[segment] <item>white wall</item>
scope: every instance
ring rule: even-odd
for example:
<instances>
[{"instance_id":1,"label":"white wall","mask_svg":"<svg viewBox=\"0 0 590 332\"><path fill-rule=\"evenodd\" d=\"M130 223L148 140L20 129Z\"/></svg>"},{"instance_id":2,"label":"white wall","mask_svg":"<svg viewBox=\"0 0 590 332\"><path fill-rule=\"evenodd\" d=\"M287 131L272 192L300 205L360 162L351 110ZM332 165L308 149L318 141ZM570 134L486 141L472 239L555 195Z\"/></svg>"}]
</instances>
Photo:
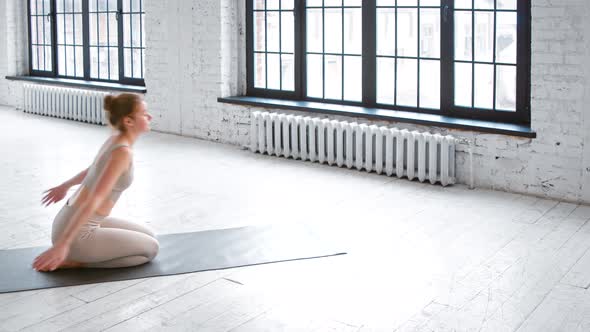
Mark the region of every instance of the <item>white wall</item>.
<instances>
[{"instance_id":1,"label":"white wall","mask_svg":"<svg viewBox=\"0 0 590 332\"><path fill-rule=\"evenodd\" d=\"M532 126L539 138L531 139L403 124L394 124L401 128L415 128L465 137L474 141L475 186L524 193L570 201L590 203L590 108L590 29L590 0L535 0L532 9ZM243 13L243 0L203 0L149 1L145 1L147 37L146 66L147 101L155 119L154 126L157 130L232 144L241 144L248 139L250 114L254 108L217 103L217 97L243 94L245 84L245 23ZM24 52L22 45L26 46L25 20L15 20L16 13L24 14L20 0L6 0L8 20L0 12L0 44L0 52L10 54L6 58L0 57L0 104L16 105L20 99L12 92L20 90L19 83L3 81L3 75L22 73ZM469 176L465 146L459 146L457 165L460 182L466 183ZM10 40L10 35L19 36L18 42Z\"/></svg>"}]
</instances>

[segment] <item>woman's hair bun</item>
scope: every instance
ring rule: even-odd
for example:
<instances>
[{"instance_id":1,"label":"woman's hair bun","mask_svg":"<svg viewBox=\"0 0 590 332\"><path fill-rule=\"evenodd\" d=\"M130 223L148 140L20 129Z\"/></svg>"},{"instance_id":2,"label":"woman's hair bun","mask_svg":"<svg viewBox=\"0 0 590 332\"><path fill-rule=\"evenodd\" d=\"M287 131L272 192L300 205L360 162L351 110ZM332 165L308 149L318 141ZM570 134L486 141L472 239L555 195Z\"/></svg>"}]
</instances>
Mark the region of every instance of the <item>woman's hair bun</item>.
<instances>
[{"instance_id":1,"label":"woman's hair bun","mask_svg":"<svg viewBox=\"0 0 590 332\"><path fill-rule=\"evenodd\" d=\"M115 97L112 95L106 95L104 99L104 108L105 110L110 112L112 110L113 104Z\"/></svg>"}]
</instances>

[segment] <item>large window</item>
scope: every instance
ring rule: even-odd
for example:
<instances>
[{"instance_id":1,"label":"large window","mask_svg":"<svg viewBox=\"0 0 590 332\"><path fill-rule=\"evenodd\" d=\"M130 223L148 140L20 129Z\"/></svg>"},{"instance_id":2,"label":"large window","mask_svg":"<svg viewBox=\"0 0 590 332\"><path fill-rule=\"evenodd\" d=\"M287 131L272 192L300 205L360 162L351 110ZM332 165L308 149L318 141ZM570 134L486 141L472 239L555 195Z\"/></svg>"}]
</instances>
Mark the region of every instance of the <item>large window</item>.
<instances>
[{"instance_id":1,"label":"large window","mask_svg":"<svg viewBox=\"0 0 590 332\"><path fill-rule=\"evenodd\" d=\"M530 2L523 0L247 0L248 58L248 95L254 96L314 101L416 112L493 121L525 124L530 122Z\"/></svg>"},{"instance_id":2,"label":"large window","mask_svg":"<svg viewBox=\"0 0 590 332\"><path fill-rule=\"evenodd\" d=\"M44 76L143 85L144 70L145 44L143 0L28 0L29 11L30 71L32 76Z\"/></svg>"}]
</instances>

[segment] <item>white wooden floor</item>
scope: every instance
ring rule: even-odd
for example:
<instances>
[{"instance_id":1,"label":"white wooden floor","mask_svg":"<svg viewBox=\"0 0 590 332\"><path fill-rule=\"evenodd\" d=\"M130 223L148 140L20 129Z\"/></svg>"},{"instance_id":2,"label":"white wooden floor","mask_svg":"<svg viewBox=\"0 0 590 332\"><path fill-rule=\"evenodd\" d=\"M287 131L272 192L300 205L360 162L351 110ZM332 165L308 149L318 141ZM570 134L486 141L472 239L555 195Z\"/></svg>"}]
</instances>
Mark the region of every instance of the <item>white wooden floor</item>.
<instances>
[{"instance_id":1,"label":"white wooden floor","mask_svg":"<svg viewBox=\"0 0 590 332\"><path fill-rule=\"evenodd\" d=\"M135 147L136 178L132 187L125 193L112 214L150 224L160 234L270 223L303 222L336 232L346 243L349 254L335 257L147 279L4 294L0 294L0 331L127 331L154 330L185 331L590 331L590 208L531 197L456 186L445 188L356 171L253 154L240 148L171 135L150 132ZM40 204L42 191L69 178L89 164L99 146L109 133L105 127L27 114L0 106L0 249L48 245L52 219L62 204L44 209Z\"/></svg>"}]
</instances>

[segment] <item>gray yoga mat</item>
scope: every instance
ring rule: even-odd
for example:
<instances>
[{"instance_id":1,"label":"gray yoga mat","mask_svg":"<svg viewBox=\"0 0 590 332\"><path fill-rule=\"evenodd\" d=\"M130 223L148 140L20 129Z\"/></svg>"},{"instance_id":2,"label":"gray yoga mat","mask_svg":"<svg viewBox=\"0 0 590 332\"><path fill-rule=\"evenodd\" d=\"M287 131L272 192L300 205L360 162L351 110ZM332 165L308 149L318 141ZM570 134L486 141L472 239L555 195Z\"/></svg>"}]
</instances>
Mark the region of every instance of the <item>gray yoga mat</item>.
<instances>
[{"instance_id":1,"label":"gray yoga mat","mask_svg":"<svg viewBox=\"0 0 590 332\"><path fill-rule=\"evenodd\" d=\"M309 227L301 225L283 225L279 226L254 226L185 233L159 235L160 251L157 257L150 263L135 267L108 269L67 269L50 272L38 272L32 269L31 264L35 257L48 248L40 247L6 250L0 250L0 265L2 269L0 276L0 293L115 281L229 268L294 260L316 258L344 254L340 248L335 248L330 239L312 231Z\"/></svg>"}]
</instances>

